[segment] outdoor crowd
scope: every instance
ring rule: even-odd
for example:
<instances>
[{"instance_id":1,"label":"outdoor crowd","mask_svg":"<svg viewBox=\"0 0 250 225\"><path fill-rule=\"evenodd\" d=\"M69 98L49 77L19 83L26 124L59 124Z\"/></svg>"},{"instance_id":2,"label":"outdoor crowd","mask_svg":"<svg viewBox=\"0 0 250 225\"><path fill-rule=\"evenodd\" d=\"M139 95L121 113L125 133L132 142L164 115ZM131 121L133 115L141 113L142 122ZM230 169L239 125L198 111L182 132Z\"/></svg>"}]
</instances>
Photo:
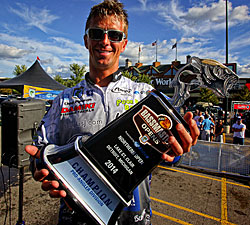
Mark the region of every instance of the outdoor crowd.
<instances>
[{"instance_id":1,"label":"outdoor crowd","mask_svg":"<svg viewBox=\"0 0 250 225\"><path fill-rule=\"evenodd\" d=\"M194 119L200 131L199 141L200 140L213 141L222 143L224 142L223 135L224 128L223 121L222 117L218 117L217 120L213 113L209 114L208 111L203 112L197 109L194 114ZM236 144L244 145L245 134L246 126L243 122L242 119L242 115L238 114L234 114L232 129L233 133L233 143Z\"/></svg>"}]
</instances>

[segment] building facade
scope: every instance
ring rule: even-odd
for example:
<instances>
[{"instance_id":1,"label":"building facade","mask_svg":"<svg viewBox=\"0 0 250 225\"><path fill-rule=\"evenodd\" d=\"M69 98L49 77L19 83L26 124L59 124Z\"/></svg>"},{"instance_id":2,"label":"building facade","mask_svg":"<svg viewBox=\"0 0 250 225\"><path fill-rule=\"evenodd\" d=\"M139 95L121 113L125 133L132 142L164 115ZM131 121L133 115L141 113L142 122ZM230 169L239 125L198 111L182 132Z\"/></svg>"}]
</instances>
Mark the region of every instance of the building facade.
<instances>
[{"instance_id":1,"label":"building facade","mask_svg":"<svg viewBox=\"0 0 250 225\"><path fill-rule=\"evenodd\" d=\"M139 62L133 66L131 61L127 58L125 67L120 68L127 71L134 76L138 76L140 74L145 74L150 75L153 86L158 90L166 94L171 97L173 96L174 92L174 88L170 86L170 84L178 71L181 68L187 64L191 56L187 55L185 64L178 61L174 61L170 64L162 64L159 62L155 62L151 65L144 65ZM233 88L230 92L231 95L238 92L244 88L246 84L250 82L250 78L240 78L237 84ZM192 104L198 101L198 98L200 98L200 89L190 93L191 95L188 100L187 104ZM226 65L237 74L237 63L230 63ZM228 100L231 102L232 100L229 96ZM224 105L224 99L221 99Z\"/></svg>"}]
</instances>

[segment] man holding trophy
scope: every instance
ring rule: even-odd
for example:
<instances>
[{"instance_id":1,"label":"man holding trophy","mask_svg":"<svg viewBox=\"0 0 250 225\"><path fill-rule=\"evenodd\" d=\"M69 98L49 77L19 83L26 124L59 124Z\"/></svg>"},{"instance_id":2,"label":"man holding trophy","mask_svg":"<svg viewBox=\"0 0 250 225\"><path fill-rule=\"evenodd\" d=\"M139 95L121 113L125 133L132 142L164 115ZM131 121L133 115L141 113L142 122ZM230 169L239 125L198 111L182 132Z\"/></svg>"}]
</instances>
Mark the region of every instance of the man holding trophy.
<instances>
[{"instance_id":1,"label":"man holding trophy","mask_svg":"<svg viewBox=\"0 0 250 225\"><path fill-rule=\"evenodd\" d=\"M142 83L136 83L121 75L119 71L119 56L125 50L128 40L128 27L127 12L123 9L123 4L115 0L104 0L104 2L94 6L91 10L86 23L84 39L84 43L89 52L89 73L86 74L85 79L74 87L65 90L55 98L50 109L43 119L39 128L36 146L26 146L26 151L35 159L40 158L40 149L49 144L53 144L61 146L75 141L78 136L90 137L121 115L129 108L147 96L147 92L154 89L149 85ZM123 209L118 218L116 224L120 225L135 224L150 224L151 213L149 193L150 179L148 176L133 192L133 197L129 206ZM199 132L195 122L192 118L192 113L188 112L184 117L190 129L190 133L186 130L182 124L178 123L174 128L181 138L180 144L173 135L169 137L168 142L171 147L171 151L167 154L163 153L161 158L167 161L171 161L176 156L181 155L189 151L191 146L196 144ZM32 161L32 167L34 179L42 182L42 189L49 192L50 196L54 198L60 197L65 198L67 194L65 190L61 189L58 181L48 179L49 171L46 169L38 169ZM62 199L61 203L59 219L59 225L65 225L90 224L84 215L80 213L75 213ZM102 149L100 148L100 154L102 154Z\"/></svg>"}]
</instances>

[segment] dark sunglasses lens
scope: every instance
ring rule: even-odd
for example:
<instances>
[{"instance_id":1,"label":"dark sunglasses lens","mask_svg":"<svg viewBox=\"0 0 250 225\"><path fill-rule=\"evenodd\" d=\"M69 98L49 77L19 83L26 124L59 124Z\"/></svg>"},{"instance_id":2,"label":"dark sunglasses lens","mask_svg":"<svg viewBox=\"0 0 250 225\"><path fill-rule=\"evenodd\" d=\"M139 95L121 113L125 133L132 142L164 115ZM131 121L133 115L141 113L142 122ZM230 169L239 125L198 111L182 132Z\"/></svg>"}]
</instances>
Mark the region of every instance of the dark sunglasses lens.
<instances>
[{"instance_id":1,"label":"dark sunglasses lens","mask_svg":"<svg viewBox=\"0 0 250 225\"><path fill-rule=\"evenodd\" d=\"M103 34L104 34L103 30L99 29L89 29L88 33L89 37L90 38L94 40L101 40L103 38Z\"/></svg>"},{"instance_id":2,"label":"dark sunglasses lens","mask_svg":"<svg viewBox=\"0 0 250 225\"><path fill-rule=\"evenodd\" d=\"M123 33L118 31L108 31L108 36L111 41L121 41L123 38Z\"/></svg>"}]
</instances>

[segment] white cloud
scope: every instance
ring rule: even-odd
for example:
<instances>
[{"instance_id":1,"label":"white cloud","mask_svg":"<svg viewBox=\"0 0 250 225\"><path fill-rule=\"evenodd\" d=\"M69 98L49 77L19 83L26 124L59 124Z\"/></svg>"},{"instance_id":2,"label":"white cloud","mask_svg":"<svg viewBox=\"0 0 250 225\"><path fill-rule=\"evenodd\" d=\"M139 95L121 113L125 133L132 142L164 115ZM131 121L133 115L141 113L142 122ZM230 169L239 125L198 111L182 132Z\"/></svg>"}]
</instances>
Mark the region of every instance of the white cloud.
<instances>
[{"instance_id":1,"label":"white cloud","mask_svg":"<svg viewBox=\"0 0 250 225\"><path fill-rule=\"evenodd\" d=\"M240 35L233 39L230 43L230 49L235 49L233 50L247 47L250 47L250 32L246 32L248 33L244 33L243 35Z\"/></svg>"},{"instance_id":2,"label":"white cloud","mask_svg":"<svg viewBox=\"0 0 250 225\"><path fill-rule=\"evenodd\" d=\"M178 46L177 59L182 63L186 63L186 55L196 56L202 58L209 58L214 59L223 63L225 60L225 56L224 49L220 50L213 47L204 46L212 40L205 38L201 39L189 38L184 38L177 42ZM156 58L156 48L151 45L153 44L145 44L134 42L129 41L125 52L121 55L120 60L120 65L125 65L125 61L127 58L132 61L133 65L138 62L139 45L141 45L141 49L142 49L141 53L140 60L144 65L152 65ZM172 44L176 42L176 38L170 41L171 42L157 40L157 60L163 64L168 64L172 62L175 58L176 50L172 48ZM230 62L237 62L237 57L229 55Z\"/></svg>"},{"instance_id":3,"label":"white cloud","mask_svg":"<svg viewBox=\"0 0 250 225\"><path fill-rule=\"evenodd\" d=\"M235 7L235 8L231 13L229 16L229 19L233 21L235 20L236 21L240 21L245 22L249 20L250 20L250 16L248 11L249 11L248 7L246 5L242 5L242 6Z\"/></svg>"},{"instance_id":4,"label":"white cloud","mask_svg":"<svg viewBox=\"0 0 250 225\"><path fill-rule=\"evenodd\" d=\"M45 60L46 57L50 55L51 56L59 56L63 58L73 57L77 58L79 57L85 59L87 58L85 53L87 52L87 51L84 46L67 39L59 37L53 37L51 38L47 41L41 42L43 41L37 41L37 40L26 37L19 36L14 36L6 34L0 33L0 41L10 46L15 46L17 49L19 45L23 47L21 48L27 51L32 51L34 54L39 56L41 60ZM47 56L43 58L42 55L43 55Z\"/></svg>"},{"instance_id":5,"label":"white cloud","mask_svg":"<svg viewBox=\"0 0 250 225\"><path fill-rule=\"evenodd\" d=\"M50 24L55 20L59 18L60 17L50 14L50 11L46 9L41 9L33 7L30 7L30 8L26 5L25 4L17 3L18 8L12 8L11 6L10 11L13 13L17 15L21 18L26 22L26 26L30 27L35 27L39 29L45 33L47 33L52 30L47 26Z\"/></svg>"},{"instance_id":6,"label":"white cloud","mask_svg":"<svg viewBox=\"0 0 250 225\"><path fill-rule=\"evenodd\" d=\"M54 37L45 42L35 40L31 38L0 33L0 43L5 43L0 45L0 58L5 59L5 61L1 60L0 63L1 69L6 73L3 68L4 68L8 60L14 65L19 64L19 65L26 64L27 67L31 66L39 55L40 60L42 66L50 67L50 76L63 70L57 70L62 64L66 67L73 63L84 64L88 64L88 51L84 46L67 39L59 37ZM19 48L20 45L23 48ZM65 72L65 70L62 71Z\"/></svg>"},{"instance_id":7,"label":"white cloud","mask_svg":"<svg viewBox=\"0 0 250 225\"><path fill-rule=\"evenodd\" d=\"M138 62L139 58L139 44L141 47L140 62L144 63L142 64L152 65L152 64L156 59L156 47L151 45L153 44L152 43L148 44L144 44L136 42L129 41L125 51L120 57L120 65L125 65L125 60L127 59L131 60L133 65ZM171 50L172 44L168 43L167 40L162 40L164 41L157 40L157 61L159 61L162 63L168 63L174 60L174 51Z\"/></svg>"},{"instance_id":8,"label":"white cloud","mask_svg":"<svg viewBox=\"0 0 250 225\"><path fill-rule=\"evenodd\" d=\"M64 74L68 73L69 76L69 70L70 72L69 67L68 65L62 65L64 64L60 65L55 69L54 73L57 73Z\"/></svg>"},{"instance_id":9,"label":"white cloud","mask_svg":"<svg viewBox=\"0 0 250 225\"><path fill-rule=\"evenodd\" d=\"M198 39L194 37L186 38L184 37L182 38L181 39L178 43L193 43L196 42L194 41Z\"/></svg>"},{"instance_id":10,"label":"white cloud","mask_svg":"<svg viewBox=\"0 0 250 225\"><path fill-rule=\"evenodd\" d=\"M146 9L147 1L148 0L138 0L141 4L142 5L142 9L146 10L144 9Z\"/></svg>"},{"instance_id":11,"label":"white cloud","mask_svg":"<svg viewBox=\"0 0 250 225\"><path fill-rule=\"evenodd\" d=\"M0 59L6 59L21 58L27 54L31 52L28 50L21 49L14 47L2 44L0 44Z\"/></svg>"},{"instance_id":12,"label":"white cloud","mask_svg":"<svg viewBox=\"0 0 250 225\"><path fill-rule=\"evenodd\" d=\"M209 31L214 31L225 28L225 1L221 0L215 1L211 3L204 1L200 2L196 5L185 10L178 0L172 0L169 2L153 2L146 4L148 1L138 0L142 4L142 8L135 8L132 10L142 10L150 12L156 12L158 15L157 21L160 23L165 23L167 26L171 26L178 30L187 35L196 34L201 35L203 34L208 35ZM231 2L228 2L229 22L230 20L229 26L235 26L241 23L247 23L250 19L249 11L248 6L244 5L233 8Z\"/></svg>"},{"instance_id":13,"label":"white cloud","mask_svg":"<svg viewBox=\"0 0 250 225\"><path fill-rule=\"evenodd\" d=\"M46 70L47 73L49 74L53 73L53 71L51 67L49 65Z\"/></svg>"},{"instance_id":14,"label":"white cloud","mask_svg":"<svg viewBox=\"0 0 250 225\"><path fill-rule=\"evenodd\" d=\"M172 44L175 44L177 41L177 39L175 38L170 40Z\"/></svg>"},{"instance_id":15,"label":"white cloud","mask_svg":"<svg viewBox=\"0 0 250 225\"><path fill-rule=\"evenodd\" d=\"M248 77L249 79L250 69L250 64L243 65L237 64L238 74L240 74L240 77Z\"/></svg>"},{"instance_id":16,"label":"white cloud","mask_svg":"<svg viewBox=\"0 0 250 225\"><path fill-rule=\"evenodd\" d=\"M181 3L185 1L172 0L170 1L140 1L143 7L139 8L133 8L133 10L138 12L143 9L146 13L151 12L155 21L162 25L173 28L178 32L178 39L174 38L170 39L168 43L174 44L177 40L178 44L178 60L185 62L186 55L197 56L203 58L210 58L215 59L221 62L225 62L225 47L217 43L221 42L220 37L215 35L225 30L225 1L223 0L189 1L188 8L187 8ZM238 32L238 36L236 39L234 35L230 36L229 51L229 61L244 64L245 62L247 65L250 59L248 55L247 50L250 44L250 32L242 34ZM240 29L239 25L245 24L245 28L239 31L245 30L249 23L250 19L249 10L247 3L244 5L233 7L232 2L228 1L229 29L235 30L236 29ZM175 51L168 51L168 54L162 54L159 58L164 61L167 58L167 63L171 62L174 58ZM245 73L249 72L248 67L241 66L245 69L239 69L239 73L243 72ZM152 62L150 57L146 58L150 65ZM151 56L155 54L151 50ZM143 53L145 55L145 48ZM242 55L246 55L243 58Z\"/></svg>"}]
</instances>

